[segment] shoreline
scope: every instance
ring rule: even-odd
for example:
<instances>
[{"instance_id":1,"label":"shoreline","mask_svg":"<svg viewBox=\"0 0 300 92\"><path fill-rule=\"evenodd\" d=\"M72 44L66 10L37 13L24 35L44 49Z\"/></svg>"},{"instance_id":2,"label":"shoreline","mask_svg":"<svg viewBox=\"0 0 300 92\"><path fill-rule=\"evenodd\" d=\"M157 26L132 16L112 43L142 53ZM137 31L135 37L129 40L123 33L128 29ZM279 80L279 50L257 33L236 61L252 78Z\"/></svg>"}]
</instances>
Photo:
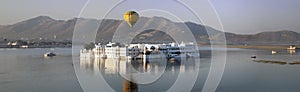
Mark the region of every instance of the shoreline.
<instances>
[{"instance_id":1,"label":"shoreline","mask_svg":"<svg viewBox=\"0 0 300 92\"><path fill-rule=\"evenodd\" d=\"M21 49L34 48L72 48L72 46L36 46L34 47L0 47L0 49L7 49L14 48Z\"/></svg>"},{"instance_id":2,"label":"shoreline","mask_svg":"<svg viewBox=\"0 0 300 92\"><path fill-rule=\"evenodd\" d=\"M230 48L234 48L249 49L261 49L276 50L287 50L287 48L291 45L228 45L225 47ZM295 46L298 47L300 46Z\"/></svg>"}]
</instances>

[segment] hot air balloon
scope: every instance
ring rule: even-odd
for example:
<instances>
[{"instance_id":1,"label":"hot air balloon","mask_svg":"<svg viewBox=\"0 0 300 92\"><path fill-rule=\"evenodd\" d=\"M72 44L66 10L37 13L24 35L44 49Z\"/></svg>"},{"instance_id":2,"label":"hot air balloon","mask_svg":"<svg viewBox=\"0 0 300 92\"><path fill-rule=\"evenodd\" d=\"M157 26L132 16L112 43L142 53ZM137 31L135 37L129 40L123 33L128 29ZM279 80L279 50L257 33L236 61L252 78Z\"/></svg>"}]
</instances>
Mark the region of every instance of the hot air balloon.
<instances>
[{"instance_id":1,"label":"hot air balloon","mask_svg":"<svg viewBox=\"0 0 300 92\"><path fill-rule=\"evenodd\" d=\"M131 28L132 28L139 18L139 16L137 12L133 11L128 11L126 12L125 12L124 16L124 20L128 23Z\"/></svg>"}]
</instances>

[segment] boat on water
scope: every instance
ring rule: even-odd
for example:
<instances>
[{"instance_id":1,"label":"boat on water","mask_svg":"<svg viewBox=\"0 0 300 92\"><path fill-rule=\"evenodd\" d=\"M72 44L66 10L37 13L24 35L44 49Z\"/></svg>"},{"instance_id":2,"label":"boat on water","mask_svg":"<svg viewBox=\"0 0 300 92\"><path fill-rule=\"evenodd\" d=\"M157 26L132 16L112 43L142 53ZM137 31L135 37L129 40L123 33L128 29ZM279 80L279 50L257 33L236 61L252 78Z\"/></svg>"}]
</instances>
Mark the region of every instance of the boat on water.
<instances>
[{"instance_id":1,"label":"boat on water","mask_svg":"<svg viewBox=\"0 0 300 92\"><path fill-rule=\"evenodd\" d=\"M256 55L252 55L251 58L254 58L252 59L256 58Z\"/></svg>"},{"instance_id":2,"label":"boat on water","mask_svg":"<svg viewBox=\"0 0 300 92\"><path fill-rule=\"evenodd\" d=\"M46 57L50 57L55 56L57 55L52 52L48 52L43 55Z\"/></svg>"},{"instance_id":3,"label":"boat on water","mask_svg":"<svg viewBox=\"0 0 300 92\"><path fill-rule=\"evenodd\" d=\"M296 46L292 45L288 48L286 49L289 50L295 50L296 48Z\"/></svg>"},{"instance_id":4,"label":"boat on water","mask_svg":"<svg viewBox=\"0 0 300 92\"><path fill-rule=\"evenodd\" d=\"M270 53L275 54L278 52L273 50L271 50L273 51Z\"/></svg>"}]
</instances>

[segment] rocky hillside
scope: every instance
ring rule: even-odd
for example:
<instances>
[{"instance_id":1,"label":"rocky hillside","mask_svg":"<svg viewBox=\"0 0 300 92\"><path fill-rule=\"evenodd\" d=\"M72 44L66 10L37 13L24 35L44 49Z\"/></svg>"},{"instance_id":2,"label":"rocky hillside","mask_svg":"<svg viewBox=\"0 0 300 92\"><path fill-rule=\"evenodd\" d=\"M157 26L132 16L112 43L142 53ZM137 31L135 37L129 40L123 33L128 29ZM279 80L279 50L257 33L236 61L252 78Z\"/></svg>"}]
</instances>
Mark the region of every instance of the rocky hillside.
<instances>
[{"instance_id":1,"label":"rocky hillside","mask_svg":"<svg viewBox=\"0 0 300 92\"><path fill-rule=\"evenodd\" d=\"M250 35L243 35L218 31L210 27L190 22L179 23L160 17L152 17L150 18L146 17L142 17L136 25L140 27L140 29L136 29L144 31L137 35L134 40L135 42L148 41L154 41L161 42L166 41L166 42L175 40L169 35L174 35L180 39L184 39L184 34L191 32L197 41L197 42L202 43L208 44L212 42L224 41L224 33L226 36L226 40L228 44L300 44L300 34L296 32L287 30L270 32L264 32L256 34ZM80 26L88 27L86 28L85 33L90 31L88 28L91 27L100 26L96 35L97 39L95 40L98 42L107 42L111 40L114 34L118 28L124 26L123 20L107 19L102 20L79 18L75 18L68 20L56 20L51 18L47 16L41 16L19 22L15 24L9 25L0 25L0 39L10 39L14 40L18 39L29 40L38 40L42 39L63 41L64 40L72 40L73 33L76 22ZM131 29L123 29L126 31ZM103 23L99 24L101 20ZM164 32L161 31L164 30Z\"/></svg>"}]
</instances>

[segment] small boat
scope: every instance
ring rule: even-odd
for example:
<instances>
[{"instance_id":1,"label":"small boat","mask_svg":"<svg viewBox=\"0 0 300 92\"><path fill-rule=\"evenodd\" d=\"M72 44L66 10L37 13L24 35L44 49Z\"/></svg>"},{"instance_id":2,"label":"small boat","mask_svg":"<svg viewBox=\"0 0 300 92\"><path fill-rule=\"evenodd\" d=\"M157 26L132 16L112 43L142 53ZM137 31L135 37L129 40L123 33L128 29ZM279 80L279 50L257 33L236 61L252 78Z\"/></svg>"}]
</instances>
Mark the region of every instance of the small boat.
<instances>
[{"instance_id":1,"label":"small boat","mask_svg":"<svg viewBox=\"0 0 300 92\"><path fill-rule=\"evenodd\" d=\"M43 55L46 57L50 57L55 56L57 55L52 52L48 52Z\"/></svg>"},{"instance_id":2,"label":"small boat","mask_svg":"<svg viewBox=\"0 0 300 92\"><path fill-rule=\"evenodd\" d=\"M256 58L256 56L254 55L252 55L251 58Z\"/></svg>"},{"instance_id":3,"label":"small boat","mask_svg":"<svg viewBox=\"0 0 300 92\"><path fill-rule=\"evenodd\" d=\"M295 50L297 48L293 45L292 45L288 48L286 49L288 50Z\"/></svg>"},{"instance_id":4,"label":"small boat","mask_svg":"<svg viewBox=\"0 0 300 92\"><path fill-rule=\"evenodd\" d=\"M278 52L273 50L271 50L273 51L270 53L275 54Z\"/></svg>"}]
</instances>

